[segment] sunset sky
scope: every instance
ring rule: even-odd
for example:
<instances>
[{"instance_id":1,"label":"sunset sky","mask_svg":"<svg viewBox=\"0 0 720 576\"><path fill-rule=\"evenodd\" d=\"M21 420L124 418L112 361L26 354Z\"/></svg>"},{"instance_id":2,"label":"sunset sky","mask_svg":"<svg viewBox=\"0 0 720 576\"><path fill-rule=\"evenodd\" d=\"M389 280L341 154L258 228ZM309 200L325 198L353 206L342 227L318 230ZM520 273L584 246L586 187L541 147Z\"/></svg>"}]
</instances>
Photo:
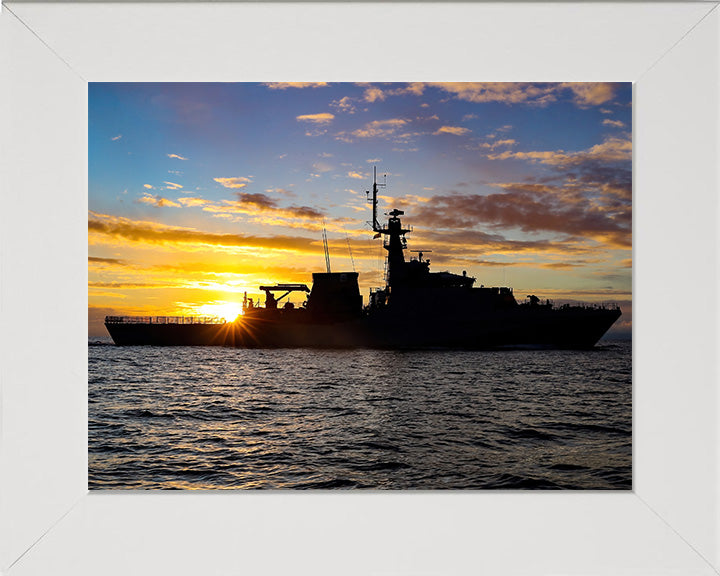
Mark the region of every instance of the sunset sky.
<instances>
[{"instance_id":1,"label":"sunset sky","mask_svg":"<svg viewBox=\"0 0 720 576\"><path fill-rule=\"evenodd\" d=\"M372 166L377 166L381 187L380 215L394 207L405 210L404 223L415 228L408 236L409 250L425 250L433 271L466 271L479 285L512 286L519 301L531 294L556 301L617 302L624 312L614 331L631 329L631 84L598 83L411 83L125 84L89 83L89 331L92 336L107 335L101 321L106 314L149 315L234 314L245 292L258 299L261 283L311 282L311 273L326 270L321 229L327 228L332 271L358 271L365 302L369 287L381 286L385 251L370 230L371 208L364 191L372 189Z\"/></svg>"}]
</instances>

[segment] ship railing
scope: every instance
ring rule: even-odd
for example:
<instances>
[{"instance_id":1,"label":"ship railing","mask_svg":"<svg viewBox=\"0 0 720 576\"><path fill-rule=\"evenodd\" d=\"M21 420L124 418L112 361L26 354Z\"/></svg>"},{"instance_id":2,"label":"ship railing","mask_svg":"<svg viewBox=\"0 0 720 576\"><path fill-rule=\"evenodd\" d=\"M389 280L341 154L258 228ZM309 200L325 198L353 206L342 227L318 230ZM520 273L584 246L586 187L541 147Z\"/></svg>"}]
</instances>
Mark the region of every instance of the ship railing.
<instances>
[{"instance_id":1,"label":"ship railing","mask_svg":"<svg viewBox=\"0 0 720 576\"><path fill-rule=\"evenodd\" d=\"M204 324L224 324L225 320L216 316L105 316L105 323L112 324Z\"/></svg>"},{"instance_id":2,"label":"ship railing","mask_svg":"<svg viewBox=\"0 0 720 576\"><path fill-rule=\"evenodd\" d=\"M400 231L402 233L410 233L414 231L414 230L413 226L407 226ZM390 226L386 223L385 223L380 226L381 231L388 232L390 231Z\"/></svg>"},{"instance_id":3,"label":"ship railing","mask_svg":"<svg viewBox=\"0 0 720 576\"><path fill-rule=\"evenodd\" d=\"M560 309L579 308L589 310L591 309L596 310L619 310L620 308L619 304L615 302L599 302L593 303L581 302L572 304L566 303L559 306Z\"/></svg>"},{"instance_id":4,"label":"ship railing","mask_svg":"<svg viewBox=\"0 0 720 576\"><path fill-rule=\"evenodd\" d=\"M597 303L586 304L585 307L589 308L607 310L612 310L621 308L616 302L599 302Z\"/></svg>"}]
</instances>

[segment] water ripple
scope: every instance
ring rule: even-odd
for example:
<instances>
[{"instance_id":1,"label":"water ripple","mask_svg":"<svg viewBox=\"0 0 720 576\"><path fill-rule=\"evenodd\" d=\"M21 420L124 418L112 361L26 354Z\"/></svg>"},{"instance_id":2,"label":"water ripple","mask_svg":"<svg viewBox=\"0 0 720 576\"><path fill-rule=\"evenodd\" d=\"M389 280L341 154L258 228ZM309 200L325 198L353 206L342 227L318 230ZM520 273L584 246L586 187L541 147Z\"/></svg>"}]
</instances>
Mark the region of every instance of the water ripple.
<instances>
[{"instance_id":1,"label":"water ripple","mask_svg":"<svg viewBox=\"0 0 720 576\"><path fill-rule=\"evenodd\" d=\"M591 352L510 350L502 352L402 351L247 350L227 348L187 348L119 347L89 342L89 485L91 489L497 489L631 489L631 349L629 343L605 343Z\"/></svg>"}]
</instances>

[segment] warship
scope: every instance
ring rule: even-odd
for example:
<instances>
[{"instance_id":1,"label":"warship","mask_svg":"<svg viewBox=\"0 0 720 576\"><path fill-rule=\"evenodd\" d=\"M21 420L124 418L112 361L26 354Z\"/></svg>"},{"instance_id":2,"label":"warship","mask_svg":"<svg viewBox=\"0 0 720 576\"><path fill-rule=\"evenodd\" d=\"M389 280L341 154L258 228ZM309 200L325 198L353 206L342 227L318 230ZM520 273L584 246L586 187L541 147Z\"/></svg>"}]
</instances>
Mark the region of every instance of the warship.
<instances>
[{"instance_id":1,"label":"warship","mask_svg":"<svg viewBox=\"0 0 720 576\"><path fill-rule=\"evenodd\" d=\"M385 287L370 289L368 304L364 306L356 272L330 272L326 235L323 235L327 272L312 274L312 289L305 284L280 284L260 286L265 295L264 307L244 296L242 313L234 322L208 317L145 317L107 316L104 324L116 345L274 347L429 349L489 349L522 347L584 349L592 348L622 314L617 305L555 305L548 300L543 301L533 294L518 303L511 287L475 287L476 279L465 273L430 272L430 262L421 251L414 257L406 258L408 229L401 222L402 210L392 209L387 214L387 222L381 225L378 219L378 183L375 169L371 194L372 216L371 228L375 238L383 237L383 247L387 251ZM282 299L295 292L306 293L306 299L300 307Z\"/></svg>"}]
</instances>

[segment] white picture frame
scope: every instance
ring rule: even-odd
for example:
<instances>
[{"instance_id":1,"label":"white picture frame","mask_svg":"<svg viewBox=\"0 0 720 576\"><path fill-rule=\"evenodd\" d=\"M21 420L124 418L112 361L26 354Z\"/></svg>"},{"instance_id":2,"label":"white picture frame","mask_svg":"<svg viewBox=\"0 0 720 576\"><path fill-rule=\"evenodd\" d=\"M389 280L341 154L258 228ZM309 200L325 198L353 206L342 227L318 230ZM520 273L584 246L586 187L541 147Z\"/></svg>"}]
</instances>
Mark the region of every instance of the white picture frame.
<instances>
[{"instance_id":1,"label":"white picture frame","mask_svg":"<svg viewBox=\"0 0 720 576\"><path fill-rule=\"evenodd\" d=\"M0 15L0 300L0 573L12 576L116 574L314 574L373 575L506 574L711 575L720 573L720 393L718 389L719 197L720 10L717 2L610 3L220 3L164 4L6 2ZM87 493L87 81L406 81L427 79L449 81L630 81L634 83L633 491L612 492L357 492Z\"/></svg>"}]
</instances>

